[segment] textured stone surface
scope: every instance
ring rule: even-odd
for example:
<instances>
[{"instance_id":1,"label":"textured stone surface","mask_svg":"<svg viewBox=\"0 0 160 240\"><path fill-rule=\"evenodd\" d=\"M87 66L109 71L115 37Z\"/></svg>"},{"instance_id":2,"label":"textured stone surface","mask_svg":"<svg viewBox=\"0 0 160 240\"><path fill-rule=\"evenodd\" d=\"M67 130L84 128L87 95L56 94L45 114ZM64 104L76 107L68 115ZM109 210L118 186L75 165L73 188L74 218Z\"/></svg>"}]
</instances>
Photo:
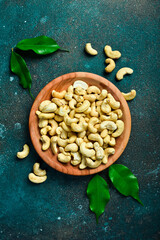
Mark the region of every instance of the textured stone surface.
<instances>
[{"instance_id":1,"label":"textured stone surface","mask_svg":"<svg viewBox=\"0 0 160 240\"><path fill-rule=\"evenodd\" d=\"M72 239L76 240L83 239L87 240L126 239L160 239L160 233L160 215L159 170L160 166L159 155L159 117L160 113L159 102L159 36L158 28L159 20L159 1L150 0L132 1L117 0L99 1L91 0L72 1L56 0L10 1L0 0L0 7L0 37L1 53L0 64L1 68L0 77L0 104L1 108L0 119L0 174L1 178L0 185L0 239L5 240L15 239L28 240L57 240ZM129 103L132 117L132 131L130 140L125 151L118 161L130 168L138 178L140 185L140 197L145 206L143 207L130 198L123 197L114 189L107 176L108 170L100 174L107 180L110 186L111 199L97 226L94 214L89 211L89 206L85 191L91 176L83 177L68 176L55 171L42 162L42 167L47 169L48 179L45 183L38 186L30 183L27 178L28 174L32 170L33 162L41 160L33 148L29 137L28 124L29 113L33 102L28 93L19 86L17 77L10 72L9 67L11 48L15 46L17 42L23 39L38 36L43 34L52 37L64 48L69 49L70 53L60 52L44 57L31 56L23 54L31 73L33 80L32 90L34 97L51 80L61 75L69 72L80 71L92 72L105 77L113 83L122 91L127 92L133 89L137 89L137 96L135 100ZM116 67L112 74L106 75L104 71L105 66L103 48L107 44L112 45L113 49L121 50L122 56L117 62ZM119 82L115 80L116 71L123 66L134 68L134 74ZM25 160L16 159L16 152L20 150L24 143L28 143L31 148L31 153ZM90 42L100 53L95 57L91 57L85 54L83 49L86 42Z\"/></svg>"}]
</instances>

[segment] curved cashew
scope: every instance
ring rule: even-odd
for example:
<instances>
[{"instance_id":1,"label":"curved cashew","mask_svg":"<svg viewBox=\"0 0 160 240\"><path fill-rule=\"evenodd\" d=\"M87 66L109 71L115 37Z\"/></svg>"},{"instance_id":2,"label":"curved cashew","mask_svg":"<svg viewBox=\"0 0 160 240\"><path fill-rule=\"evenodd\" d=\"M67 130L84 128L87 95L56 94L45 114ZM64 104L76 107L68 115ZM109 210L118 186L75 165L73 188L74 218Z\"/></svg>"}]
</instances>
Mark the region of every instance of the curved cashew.
<instances>
[{"instance_id":1,"label":"curved cashew","mask_svg":"<svg viewBox=\"0 0 160 240\"><path fill-rule=\"evenodd\" d=\"M50 138L46 135L42 135L40 139L42 142L42 150L45 151L50 147Z\"/></svg>"},{"instance_id":2,"label":"curved cashew","mask_svg":"<svg viewBox=\"0 0 160 240\"><path fill-rule=\"evenodd\" d=\"M64 98L68 101L72 100L73 94L74 93L70 93L66 92L64 97L66 97Z\"/></svg>"},{"instance_id":3,"label":"curved cashew","mask_svg":"<svg viewBox=\"0 0 160 240\"><path fill-rule=\"evenodd\" d=\"M90 119L87 117L83 118L86 120L84 121L88 123Z\"/></svg>"},{"instance_id":4,"label":"curved cashew","mask_svg":"<svg viewBox=\"0 0 160 240\"><path fill-rule=\"evenodd\" d=\"M50 119L53 119L55 115L54 113L40 113L38 116L39 119L48 119L46 120Z\"/></svg>"},{"instance_id":5,"label":"curved cashew","mask_svg":"<svg viewBox=\"0 0 160 240\"><path fill-rule=\"evenodd\" d=\"M63 163L67 163L71 161L71 155L67 156L62 153L59 153L58 156L58 160Z\"/></svg>"},{"instance_id":6,"label":"curved cashew","mask_svg":"<svg viewBox=\"0 0 160 240\"><path fill-rule=\"evenodd\" d=\"M61 153L62 153L66 156L70 156L70 153L69 152L65 152L65 151L63 147L59 147L60 154Z\"/></svg>"},{"instance_id":7,"label":"curved cashew","mask_svg":"<svg viewBox=\"0 0 160 240\"><path fill-rule=\"evenodd\" d=\"M107 58L105 61L105 63L109 64L108 65L105 69L106 72L109 73L113 71L116 65L115 64L114 60L110 58Z\"/></svg>"},{"instance_id":8,"label":"curved cashew","mask_svg":"<svg viewBox=\"0 0 160 240\"><path fill-rule=\"evenodd\" d=\"M43 128L41 128L40 133L42 135L46 135L48 131L50 131L52 129L51 126L47 126Z\"/></svg>"},{"instance_id":9,"label":"curved cashew","mask_svg":"<svg viewBox=\"0 0 160 240\"><path fill-rule=\"evenodd\" d=\"M131 92L127 93L123 93L122 91L122 94L127 101L129 101L135 98L136 96L136 91L135 90L131 90Z\"/></svg>"},{"instance_id":10,"label":"curved cashew","mask_svg":"<svg viewBox=\"0 0 160 240\"><path fill-rule=\"evenodd\" d=\"M102 160L104 156L104 151L102 147L101 148L98 142L95 142L94 144L94 148L96 152L96 159L98 160Z\"/></svg>"},{"instance_id":11,"label":"curved cashew","mask_svg":"<svg viewBox=\"0 0 160 240\"><path fill-rule=\"evenodd\" d=\"M124 75L128 74L132 74L133 72L133 70L131 68L125 67L123 68L122 68L117 72L116 76L117 80L122 80L124 76Z\"/></svg>"},{"instance_id":12,"label":"curved cashew","mask_svg":"<svg viewBox=\"0 0 160 240\"><path fill-rule=\"evenodd\" d=\"M84 142L87 143L90 141L88 139L86 135L83 139Z\"/></svg>"},{"instance_id":13,"label":"curved cashew","mask_svg":"<svg viewBox=\"0 0 160 240\"><path fill-rule=\"evenodd\" d=\"M53 104L54 103L59 107L63 105L67 104L67 100L66 102L65 99L53 98L52 99Z\"/></svg>"},{"instance_id":14,"label":"curved cashew","mask_svg":"<svg viewBox=\"0 0 160 240\"><path fill-rule=\"evenodd\" d=\"M63 92L56 92L54 89L52 92L52 96L55 98L63 99L65 95L66 91L66 90L61 91Z\"/></svg>"},{"instance_id":15,"label":"curved cashew","mask_svg":"<svg viewBox=\"0 0 160 240\"><path fill-rule=\"evenodd\" d=\"M103 139L104 138L108 135L108 131L109 130L106 129L102 130L102 131L100 135Z\"/></svg>"},{"instance_id":16,"label":"curved cashew","mask_svg":"<svg viewBox=\"0 0 160 240\"><path fill-rule=\"evenodd\" d=\"M86 89L85 91L82 87L78 86L75 88L75 94L80 95L85 95L86 93Z\"/></svg>"},{"instance_id":17,"label":"curved cashew","mask_svg":"<svg viewBox=\"0 0 160 240\"><path fill-rule=\"evenodd\" d=\"M115 146L116 142L115 138L114 137L110 137L110 140L108 144L111 146Z\"/></svg>"},{"instance_id":18,"label":"curved cashew","mask_svg":"<svg viewBox=\"0 0 160 240\"><path fill-rule=\"evenodd\" d=\"M65 121L66 125L71 126L72 123L77 123L78 121L78 119L76 118L71 118L66 114L64 117L64 123Z\"/></svg>"},{"instance_id":19,"label":"curved cashew","mask_svg":"<svg viewBox=\"0 0 160 240\"><path fill-rule=\"evenodd\" d=\"M40 163L35 163L33 166L33 170L34 174L41 177L46 175L46 170L42 170L40 167Z\"/></svg>"},{"instance_id":20,"label":"curved cashew","mask_svg":"<svg viewBox=\"0 0 160 240\"><path fill-rule=\"evenodd\" d=\"M96 109L100 116L101 115L105 113L103 111L102 113L101 106L97 106L97 108Z\"/></svg>"},{"instance_id":21,"label":"curved cashew","mask_svg":"<svg viewBox=\"0 0 160 240\"><path fill-rule=\"evenodd\" d=\"M66 124L64 121L60 123L60 124L65 131L67 132L71 132L71 127L67 125Z\"/></svg>"},{"instance_id":22,"label":"curved cashew","mask_svg":"<svg viewBox=\"0 0 160 240\"><path fill-rule=\"evenodd\" d=\"M77 104L77 101L76 100L72 98L72 99L73 100L69 101L69 105L70 109L74 109L76 104Z\"/></svg>"},{"instance_id":23,"label":"curved cashew","mask_svg":"<svg viewBox=\"0 0 160 240\"><path fill-rule=\"evenodd\" d=\"M118 109L120 106L120 102L115 100L113 96L109 93L108 96L109 100L108 98L107 100L112 109Z\"/></svg>"},{"instance_id":24,"label":"curved cashew","mask_svg":"<svg viewBox=\"0 0 160 240\"><path fill-rule=\"evenodd\" d=\"M89 88L88 86L87 93L92 94L90 93L100 94L101 92L99 88L95 86L90 86Z\"/></svg>"},{"instance_id":25,"label":"curved cashew","mask_svg":"<svg viewBox=\"0 0 160 240\"><path fill-rule=\"evenodd\" d=\"M102 130L106 128L109 130L113 130L113 131L117 129L117 125L112 121L103 121L100 125L100 129Z\"/></svg>"},{"instance_id":26,"label":"curved cashew","mask_svg":"<svg viewBox=\"0 0 160 240\"><path fill-rule=\"evenodd\" d=\"M84 114L88 115L88 113L89 115L91 111L91 107L89 107L85 112L84 110Z\"/></svg>"},{"instance_id":27,"label":"curved cashew","mask_svg":"<svg viewBox=\"0 0 160 240\"><path fill-rule=\"evenodd\" d=\"M116 125L117 125L117 129L112 135L112 137L118 137L123 133L124 129L124 122L121 120L117 120Z\"/></svg>"},{"instance_id":28,"label":"curved cashew","mask_svg":"<svg viewBox=\"0 0 160 240\"><path fill-rule=\"evenodd\" d=\"M55 115L54 119L55 119L56 122L61 122L65 119L64 118L63 116Z\"/></svg>"},{"instance_id":29,"label":"curved cashew","mask_svg":"<svg viewBox=\"0 0 160 240\"><path fill-rule=\"evenodd\" d=\"M80 147L81 143L82 145L83 139L81 138L77 138L76 140L76 144Z\"/></svg>"},{"instance_id":30,"label":"curved cashew","mask_svg":"<svg viewBox=\"0 0 160 240\"><path fill-rule=\"evenodd\" d=\"M70 109L68 105L64 105L60 107L59 108L57 114L61 116L65 116L66 114L70 112Z\"/></svg>"},{"instance_id":31,"label":"curved cashew","mask_svg":"<svg viewBox=\"0 0 160 240\"><path fill-rule=\"evenodd\" d=\"M121 57L121 53L118 51L112 51L112 48L108 45L106 45L104 49L105 53L108 57L113 59L117 59Z\"/></svg>"},{"instance_id":32,"label":"curved cashew","mask_svg":"<svg viewBox=\"0 0 160 240\"><path fill-rule=\"evenodd\" d=\"M103 140L100 135L96 133L96 134L91 133L91 134L88 135L88 138L89 140L98 142L101 147L103 144Z\"/></svg>"},{"instance_id":33,"label":"curved cashew","mask_svg":"<svg viewBox=\"0 0 160 240\"><path fill-rule=\"evenodd\" d=\"M83 96L84 99L90 101L90 102L94 102L97 98L97 94L87 94Z\"/></svg>"},{"instance_id":34,"label":"curved cashew","mask_svg":"<svg viewBox=\"0 0 160 240\"><path fill-rule=\"evenodd\" d=\"M17 157L20 159L22 159L28 156L29 154L29 147L26 143L23 147L23 151L19 152L17 152Z\"/></svg>"},{"instance_id":35,"label":"curved cashew","mask_svg":"<svg viewBox=\"0 0 160 240\"><path fill-rule=\"evenodd\" d=\"M100 166L101 162L100 160L93 161L92 159L88 158L86 158L86 165L91 168L96 168Z\"/></svg>"},{"instance_id":36,"label":"curved cashew","mask_svg":"<svg viewBox=\"0 0 160 240\"><path fill-rule=\"evenodd\" d=\"M72 131L77 132L81 132L86 130L88 125L86 122L81 122L77 124L76 123L72 123L71 126Z\"/></svg>"},{"instance_id":37,"label":"curved cashew","mask_svg":"<svg viewBox=\"0 0 160 240\"><path fill-rule=\"evenodd\" d=\"M51 136L55 135L56 131L57 127L58 129L58 124L57 123L54 119L51 119L50 118L49 123L51 126L51 130L49 132L50 137Z\"/></svg>"},{"instance_id":38,"label":"curved cashew","mask_svg":"<svg viewBox=\"0 0 160 240\"><path fill-rule=\"evenodd\" d=\"M93 117L98 117L99 114L96 110L95 102L93 102L91 106L91 110L90 115Z\"/></svg>"},{"instance_id":39,"label":"curved cashew","mask_svg":"<svg viewBox=\"0 0 160 240\"><path fill-rule=\"evenodd\" d=\"M105 156L104 157L102 160L103 164L106 164L108 161L108 157L109 155L113 155L115 153L115 149L113 148L106 148L104 151Z\"/></svg>"},{"instance_id":40,"label":"curved cashew","mask_svg":"<svg viewBox=\"0 0 160 240\"><path fill-rule=\"evenodd\" d=\"M31 182L39 184L39 183L43 183L45 180L46 182L47 176L37 176L33 173L30 173L28 176L28 177Z\"/></svg>"},{"instance_id":41,"label":"curved cashew","mask_svg":"<svg viewBox=\"0 0 160 240\"><path fill-rule=\"evenodd\" d=\"M105 144L108 144L110 141L110 135L108 135L103 139L105 140L103 140Z\"/></svg>"},{"instance_id":42,"label":"curved cashew","mask_svg":"<svg viewBox=\"0 0 160 240\"><path fill-rule=\"evenodd\" d=\"M75 116L75 118L80 119L81 117L85 117L87 115L83 113L76 113Z\"/></svg>"},{"instance_id":43,"label":"curved cashew","mask_svg":"<svg viewBox=\"0 0 160 240\"><path fill-rule=\"evenodd\" d=\"M90 118L90 119L88 123L88 130L92 133L96 133L97 131L97 129L93 126L97 123L99 123L99 119L95 117L94 117Z\"/></svg>"},{"instance_id":44,"label":"curved cashew","mask_svg":"<svg viewBox=\"0 0 160 240\"><path fill-rule=\"evenodd\" d=\"M42 128L47 126L48 124L48 120L46 119L39 119L39 125L38 123L39 128Z\"/></svg>"},{"instance_id":45,"label":"curved cashew","mask_svg":"<svg viewBox=\"0 0 160 240\"><path fill-rule=\"evenodd\" d=\"M116 122L117 120L117 114L112 112L111 113L110 111L109 116L103 115L100 116L100 120L103 121L112 121Z\"/></svg>"},{"instance_id":46,"label":"curved cashew","mask_svg":"<svg viewBox=\"0 0 160 240\"><path fill-rule=\"evenodd\" d=\"M121 109L117 109L113 111L112 112L112 113L116 113L118 118L120 118L124 115L123 114Z\"/></svg>"},{"instance_id":47,"label":"curved cashew","mask_svg":"<svg viewBox=\"0 0 160 240\"><path fill-rule=\"evenodd\" d=\"M50 103L46 105L42 108L42 112L45 113L52 113L56 111L57 109L57 105L55 103L51 102Z\"/></svg>"},{"instance_id":48,"label":"curved cashew","mask_svg":"<svg viewBox=\"0 0 160 240\"><path fill-rule=\"evenodd\" d=\"M78 152L71 152L71 156L73 156L73 160L71 160L71 164L75 166L76 165L80 164L81 162L81 154Z\"/></svg>"},{"instance_id":49,"label":"curved cashew","mask_svg":"<svg viewBox=\"0 0 160 240\"><path fill-rule=\"evenodd\" d=\"M77 113L78 112L80 113L86 111L90 106L90 102L88 100L84 100L83 104L79 107L75 109Z\"/></svg>"},{"instance_id":50,"label":"curved cashew","mask_svg":"<svg viewBox=\"0 0 160 240\"><path fill-rule=\"evenodd\" d=\"M81 142L83 143L80 145L80 151L83 156L87 157L91 157L95 155L95 150L91 149L89 149L86 147L86 143L85 142Z\"/></svg>"},{"instance_id":51,"label":"curved cashew","mask_svg":"<svg viewBox=\"0 0 160 240\"><path fill-rule=\"evenodd\" d=\"M62 139L59 137L58 136L57 141L58 145L61 147L66 147L68 143L68 139Z\"/></svg>"},{"instance_id":52,"label":"curved cashew","mask_svg":"<svg viewBox=\"0 0 160 240\"><path fill-rule=\"evenodd\" d=\"M99 94L101 95L97 95L97 100L99 101L104 100L107 96L108 93L107 90L103 89L101 93ZM101 105L101 104L100 103L100 105ZM97 106L98 106L98 105L97 104Z\"/></svg>"},{"instance_id":53,"label":"curved cashew","mask_svg":"<svg viewBox=\"0 0 160 240\"><path fill-rule=\"evenodd\" d=\"M80 163L79 167L81 170L86 168L87 167L86 162L86 157L82 155L81 165Z\"/></svg>"},{"instance_id":54,"label":"curved cashew","mask_svg":"<svg viewBox=\"0 0 160 240\"><path fill-rule=\"evenodd\" d=\"M57 143L58 137L57 136L53 136L52 138L51 136L51 149L53 153L53 154L57 154L58 150L57 147Z\"/></svg>"},{"instance_id":55,"label":"curved cashew","mask_svg":"<svg viewBox=\"0 0 160 240\"><path fill-rule=\"evenodd\" d=\"M82 104L82 102L78 102L76 105L76 108L80 107Z\"/></svg>"},{"instance_id":56,"label":"curved cashew","mask_svg":"<svg viewBox=\"0 0 160 240\"><path fill-rule=\"evenodd\" d=\"M93 148L93 143L91 142L87 142L86 144L86 148Z\"/></svg>"},{"instance_id":57,"label":"curved cashew","mask_svg":"<svg viewBox=\"0 0 160 240\"><path fill-rule=\"evenodd\" d=\"M74 118L75 114L75 109L73 110L71 110L69 114L70 119L71 118Z\"/></svg>"},{"instance_id":58,"label":"curved cashew","mask_svg":"<svg viewBox=\"0 0 160 240\"><path fill-rule=\"evenodd\" d=\"M86 131L83 131L78 133L78 138L84 138L85 134L86 136Z\"/></svg>"},{"instance_id":59,"label":"curved cashew","mask_svg":"<svg viewBox=\"0 0 160 240\"><path fill-rule=\"evenodd\" d=\"M68 142L69 144L70 142L70 144L75 142L77 138L77 135L73 134L69 137Z\"/></svg>"},{"instance_id":60,"label":"curved cashew","mask_svg":"<svg viewBox=\"0 0 160 240\"><path fill-rule=\"evenodd\" d=\"M36 112L37 117L38 116L39 116L41 112L38 110Z\"/></svg>"},{"instance_id":61,"label":"curved cashew","mask_svg":"<svg viewBox=\"0 0 160 240\"><path fill-rule=\"evenodd\" d=\"M76 143L70 143L72 144L68 144L65 148L66 153L68 151L73 152L77 152L78 151L78 147Z\"/></svg>"},{"instance_id":62,"label":"curved cashew","mask_svg":"<svg viewBox=\"0 0 160 240\"><path fill-rule=\"evenodd\" d=\"M60 137L63 139L67 139L68 132L66 132L62 127L62 131Z\"/></svg>"},{"instance_id":63,"label":"curved cashew","mask_svg":"<svg viewBox=\"0 0 160 240\"><path fill-rule=\"evenodd\" d=\"M99 100L96 102L96 106L101 106L103 102L102 100ZM100 96L99 94L98 96ZM102 89L102 91L103 91L103 90ZM108 93L107 92L107 94L108 94Z\"/></svg>"},{"instance_id":64,"label":"curved cashew","mask_svg":"<svg viewBox=\"0 0 160 240\"><path fill-rule=\"evenodd\" d=\"M74 82L73 87L74 88L78 87L79 86L83 88L85 90L87 90L88 86L89 85L85 82L80 80L78 80Z\"/></svg>"},{"instance_id":65,"label":"curved cashew","mask_svg":"<svg viewBox=\"0 0 160 240\"><path fill-rule=\"evenodd\" d=\"M91 43L87 43L85 46L85 50L88 54L93 55L93 56L98 54L98 52L94 49L92 48Z\"/></svg>"},{"instance_id":66,"label":"curved cashew","mask_svg":"<svg viewBox=\"0 0 160 240\"><path fill-rule=\"evenodd\" d=\"M101 110L105 113L107 114L111 112L111 108L109 104L108 103L107 99L104 99L101 106Z\"/></svg>"},{"instance_id":67,"label":"curved cashew","mask_svg":"<svg viewBox=\"0 0 160 240\"><path fill-rule=\"evenodd\" d=\"M77 102L83 102L84 100L83 96L78 95L74 94L73 96Z\"/></svg>"},{"instance_id":68,"label":"curved cashew","mask_svg":"<svg viewBox=\"0 0 160 240\"><path fill-rule=\"evenodd\" d=\"M43 108L47 105L51 103L51 101L49 100L45 100L41 102L39 106L39 110L42 111Z\"/></svg>"},{"instance_id":69,"label":"curved cashew","mask_svg":"<svg viewBox=\"0 0 160 240\"><path fill-rule=\"evenodd\" d=\"M68 93L73 94L73 87L74 86L70 85L67 90Z\"/></svg>"}]
</instances>

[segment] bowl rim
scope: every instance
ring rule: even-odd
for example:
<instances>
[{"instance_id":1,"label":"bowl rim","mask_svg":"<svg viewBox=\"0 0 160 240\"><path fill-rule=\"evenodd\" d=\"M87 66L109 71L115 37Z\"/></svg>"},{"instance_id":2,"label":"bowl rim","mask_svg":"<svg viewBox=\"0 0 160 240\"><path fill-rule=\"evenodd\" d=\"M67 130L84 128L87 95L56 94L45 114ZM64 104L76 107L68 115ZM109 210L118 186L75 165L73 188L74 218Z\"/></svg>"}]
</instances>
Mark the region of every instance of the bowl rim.
<instances>
[{"instance_id":1,"label":"bowl rim","mask_svg":"<svg viewBox=\"0 0 160 240\"><path fill-rule=\"evenodd\" d=\"M36 151L43 161L44 161L51 167L60 172L70 175L81 176L85 176L93 174L100 172L104 170L114 163L120 157L127 145L130 137L131 129L131 116L127 101L125 99L119 89L111 82L105 78L96 74L91 73L87 72L73 72L71 73L67 73L56 78L51 81L40 91L35 99L30 111L29 118L29 130L32 143ZM69 78L77 80L79 80L82 78L88 78L96 81L102 84L107 88L108 87L112 89L116 93L118 94L118 98L121 103L123 107L123 111L124 115L126 114L128 121L124 124L127 125L123 133L124 134L124 138L121 143L121 148L118 149L115 154L110 156L109 159L108 163L104 165L101 164L98 168L93 169L89 169L87 168L82 170L78 169L77 171L77 166L72 166L72 169L68 169L62 162L61 166L49 158L45 152L39 149L38 144L38 142L40 146L40 141L36 139L36 142L35 140L34 133L35 135L34 121L31 120L35 118L35 110L38 110L37 105L38 101L39 103L39 98L42 99L47 89L52 87L54 90L54 85ZM84 79L81 80L85 81Z\"/></svg>"}]
</instances>

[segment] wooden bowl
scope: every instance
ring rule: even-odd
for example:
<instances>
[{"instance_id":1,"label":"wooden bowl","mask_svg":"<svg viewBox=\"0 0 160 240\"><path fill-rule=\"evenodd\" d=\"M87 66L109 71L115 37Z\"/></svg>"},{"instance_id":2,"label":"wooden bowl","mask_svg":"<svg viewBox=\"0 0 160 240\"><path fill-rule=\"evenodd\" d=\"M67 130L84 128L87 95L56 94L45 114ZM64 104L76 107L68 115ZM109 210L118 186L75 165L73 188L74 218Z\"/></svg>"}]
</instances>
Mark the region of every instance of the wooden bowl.
<instances>
[{"instance_id":1,"label":"wooden bowl","mask_svg":"<svg viewBox=\"0 0 160 240\"><path fill-rule=\"evenodd\" d=\"M51 167L57 170L66 174L75 175L79 176L82 175L87 175L94 174L103 170L107 168L115 162L120 156L124 150L128 142L131 130L131 117L129 108L127 103L123 96L116 86L106 79L98 75L90 73L82 72L76 72L72 73L66 74L57 78L53 80L44 87L40 92L36 98L31 109L29 119L29 127L31 139L34 147L37 152L42 159ZM101 164L98 168L94 169L89 169L89 168L81 170L77 166L73 166L69 163L65 164L62 163L57 160L57 155L53 155L53 154L50 148L46 151L42 151L41 149L40 134L38 124L38 118L35 113L38 109L40 103L47 99L51 99L51 93L54 88L57 91L61 91L68 88L72 84L77 80L81 80L85 81L89 85L96 85L101 89L105 89L113 95L116 100L120 101L121 105L121 110L123 111L123 115L122 119L124 122L125 127L124 131L121 136L116 139L115 151L114 155L109 156L108 163L106 164Z\"/></svg>"}]
</instances>

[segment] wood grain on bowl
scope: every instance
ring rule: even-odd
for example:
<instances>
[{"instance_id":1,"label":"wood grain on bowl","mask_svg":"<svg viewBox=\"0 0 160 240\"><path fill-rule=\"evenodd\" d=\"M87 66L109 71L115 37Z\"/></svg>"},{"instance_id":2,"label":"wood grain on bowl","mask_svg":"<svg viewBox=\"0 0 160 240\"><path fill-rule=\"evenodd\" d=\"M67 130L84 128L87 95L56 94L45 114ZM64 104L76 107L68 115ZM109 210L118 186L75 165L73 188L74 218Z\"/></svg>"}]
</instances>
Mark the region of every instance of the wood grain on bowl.
<instances>
[{"instance_id":1,"label":"wood grain on bowl","mask_svg":"<svg viewBox=\"0 0 160 240\"><path fill-rule=\"evenodd\" d=\"M117 87L110 82L106 79L98 75L90 73L82 72L75 72L73 73L69 73L61 76L53 80L44 87L40 92L36 98L31 109L29 119L29 129L32 142L35 149L39 155L48 165L57 170L66 174L81 176L82 175L88 175L96 173L101 171L107 168L117 160L123 152L128 142L130 136L131 128L131 117L129 108L127 103L123 96ZM38 118L35 113L38 109L41 102L47 99L51 99L51 93L53 89L60 92L61 91L68 88L72 84L77 80L81 80L86 82L89 86L94 85L101 89L105 89L112 94L115 99L121 103L121 110L123 111L123 115L122 119L124 123L125 127L124 131L121 136L116 139L115 151L114 155L109 156L108 163L106 164L101 164L98 168L94 169L86 169L80 170L77 166L73 166L69 163L65 164L62 163L57 160L57 155L53 155L53 154L50 148L46 151L42 151L41 149L40 134L38 124Z\"/></svg>"}]
</instances>

